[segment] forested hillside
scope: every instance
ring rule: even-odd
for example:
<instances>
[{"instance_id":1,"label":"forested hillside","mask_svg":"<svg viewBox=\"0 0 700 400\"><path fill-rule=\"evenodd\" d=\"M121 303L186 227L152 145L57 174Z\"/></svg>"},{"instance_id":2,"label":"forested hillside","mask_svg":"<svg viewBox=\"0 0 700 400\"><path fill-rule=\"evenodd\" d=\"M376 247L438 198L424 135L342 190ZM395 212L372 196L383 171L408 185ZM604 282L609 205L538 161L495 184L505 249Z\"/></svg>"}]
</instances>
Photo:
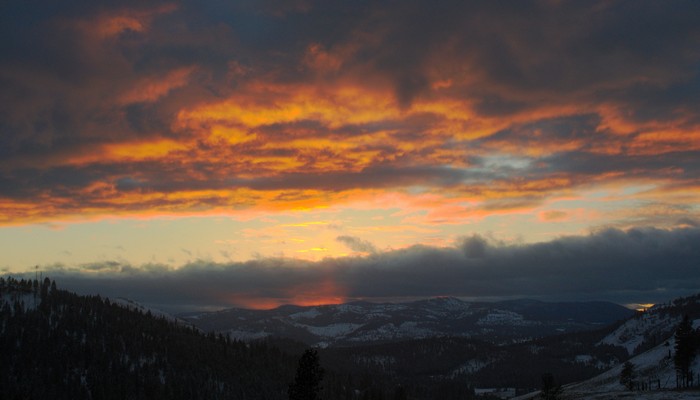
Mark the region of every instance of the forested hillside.
<instances>
[{"instance_id":1,"label":"forested hillside","mask_svg":"<svg viewBox=\"0 0 700 400\"><path fill-rule=\"evenodd\" d=\"M3 399L281 399L287 398L287 386L293 377L296 366L296 357L284 354L275 348L260 343L246 344L213 334L206 335L192 327L179 325L172 321L127 309L99 297L87 297L60 290L50 281L0 279L0 355L0 392Z\"/></svg>"}]
</instances>

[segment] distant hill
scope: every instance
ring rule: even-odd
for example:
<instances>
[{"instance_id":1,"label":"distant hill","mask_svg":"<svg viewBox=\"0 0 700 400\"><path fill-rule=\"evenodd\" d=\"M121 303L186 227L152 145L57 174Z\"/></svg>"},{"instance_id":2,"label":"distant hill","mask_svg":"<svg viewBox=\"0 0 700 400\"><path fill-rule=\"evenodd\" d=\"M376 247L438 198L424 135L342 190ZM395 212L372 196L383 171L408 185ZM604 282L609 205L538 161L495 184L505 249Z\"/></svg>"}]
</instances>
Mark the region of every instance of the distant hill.
<instances>
[{"instance_id":1,"label":"distant hill","mask_svg":"<svg viewBox=\"0 0 700 400\"><path fill-rule=\"evenodd\" d=\"M566 302L552 303L530 300L516 300L497 302L468 302L449 297L443 297L405 303L382 303L356 302L344 304L305 307L288 305L271 310L254 310L234 308L213 312L184 314L179 317L206 331L223 333L233 338L249 340L271 337L286 337L320 347L346 345L355 345L403 340L449 336L478 339L500 344L517 342L557 334L598 329L633 315L634 311L613 303L605 302Z\"/></svg>"}]
</instances>

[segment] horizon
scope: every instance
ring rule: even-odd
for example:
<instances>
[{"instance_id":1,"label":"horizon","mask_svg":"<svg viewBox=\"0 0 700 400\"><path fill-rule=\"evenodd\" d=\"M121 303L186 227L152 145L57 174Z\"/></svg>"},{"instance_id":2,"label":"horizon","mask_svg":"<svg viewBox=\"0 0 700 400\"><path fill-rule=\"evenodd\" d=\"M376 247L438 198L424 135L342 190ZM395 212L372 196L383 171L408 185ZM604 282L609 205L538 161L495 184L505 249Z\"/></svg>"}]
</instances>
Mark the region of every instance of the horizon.
<instances>
[{"instance_id":1,"label":"horizon","mask_svg":"<svg viewBox=\"0 0 700 400\"><path fill-rule=\"evenodd\" d=\"M285 307L293 307L308 308L360 303L376 305L391 304L406 304L434 300L455 299L462 302L469 303L525 302L532 301L542 303L608 303L615 304L634 311L645 312L653 307L671 304L674 300L700 294L700 291L689 291L681 295L670 297L656 303L624 303L603 299L580 299L552 296L542 298L515 296L483 296L477 297L442 295L419 297L402 297L384 298L380 297L364 298L348 298L335 302L303 303L275 303L271 305L264 304L240 305L235 304L221 305L182 305L147 303L134 298L122 296L115 292L111 296L95 291L77 289L76 295L98 295L104 299L113 300L119 299L142 306L149 309L165 312L176 317L182 315L225 311L231 309L238 309L254 311L270 311ZM27 279L31 280L36 279L40 281L45 278L56 281L49 276L44 276L42 271L34 271L35 277L31 278L30 273L22 273L14 275L5 275L1 278ZM57 285L60 289L72 291L72 287L63 287L62 282L58 281Z\"/></svg>"},{"instance_id":2,"label":"horizon","mask_svg":"<svg viewBox=\"0 0 700 400\"><path fill-rule=\"evenodd\" d=\"M8 5L0 18L0 238L0 275L31 274L38 268L82 291L122 292L140 302L199 307L234 305L259 308L288 303L316 304L347 299L451 296L475 298L519 297L598 299L624 304L659 303L700 288L700 113L700 2L678 1L672 8L659 3L616 1L580 4L533 0L506 4L471 2L358 2L334 4L322 1L202 3L190 0L106 3L80 0L62 6L43 0L33 7L18 1Z\"/></svg>"},{"instance_id":3,"label":"horizon","mask_svg":"<svg viewBox=\"0 0 700 400\"><path fill-rule=\"evenodd\" d=\"M234 309L254 311L271 311L286 307L309 308L356 304L357 303L377 305L383 305L410 304L434 300L447 300L454 299L461 302L478 304L483 303L489 304L507 302L533 302L554 304L561 303L611 303L635 311L644 312L653 307L671 304L673 300L690 296L697 294L700 295L700 291L691 292L687 295L671 298L664 302L653 303L630 303L624 304L607 300L563 300L555 298L540 299L533 297L470 297L444 295L446 296L387 298L348 298L338 302L301 304L291 303L276 304L268 307L244 306L231 305L218 308L214 306L200 306L192 308L172 308L172 305L164 304L143 303L132 298L117 295L113 296L108 296L95 292L75 293L79 295L97 295L109 301L121 300L153 310L167 313L176 317L187 314L214 313ZM40 273L37 277L31 279L29 272L16 275L5 275L0 278L27 279L31 280L38 279L40 283L45 277L55 282L50 276L44 276ZM58 289L72 291L61 286L61 282L56 282Z\"/></svg>"}]
</instances>

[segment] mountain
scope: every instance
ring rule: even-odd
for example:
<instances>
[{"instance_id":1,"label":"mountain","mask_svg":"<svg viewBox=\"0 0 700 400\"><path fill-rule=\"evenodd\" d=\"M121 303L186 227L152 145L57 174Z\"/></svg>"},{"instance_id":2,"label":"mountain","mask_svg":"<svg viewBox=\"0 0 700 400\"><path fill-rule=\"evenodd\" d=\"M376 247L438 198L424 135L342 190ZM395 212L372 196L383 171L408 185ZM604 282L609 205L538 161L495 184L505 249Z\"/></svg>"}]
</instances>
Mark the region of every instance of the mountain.
<instances>
[{"instance_id":1,"label":"mountain","mask_svg":"<svg viewBox=\"0 0 700 400\"><path fill-rule=\"evenodd\" d=\"M467 302L449 296L405 303L384 303L354 302L345 304L303 307L291 305L282 306L271 310L255 310L235 308L214 312L183 314L180 318L193 324L205 331L224 333L233 338L249 340L271 337L286 337L319 347L361 344L447 336L480 339L495 343L511 343L554 334L596 329L631 316L635 312L616 304L605 302L568 302L552 303L530 300L515 300L496 302Z\"/></svg>"}]
</instances>

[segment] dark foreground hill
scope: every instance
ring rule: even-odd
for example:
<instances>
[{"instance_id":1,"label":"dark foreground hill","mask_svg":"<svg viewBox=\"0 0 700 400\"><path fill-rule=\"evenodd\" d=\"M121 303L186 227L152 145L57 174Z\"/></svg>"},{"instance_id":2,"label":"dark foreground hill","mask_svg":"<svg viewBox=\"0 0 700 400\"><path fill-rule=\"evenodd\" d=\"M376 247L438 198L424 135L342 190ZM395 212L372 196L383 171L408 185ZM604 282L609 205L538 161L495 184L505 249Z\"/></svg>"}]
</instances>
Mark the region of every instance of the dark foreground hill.
<instances>
[{"instance_id":1,"label":"dark foreground hill","mask_svg":"<svg viewBox=\"0 0 700 400\"><path fill-rule=\"evenodd\" d=\"M42 283L0 278L0 398L5 399L286 399L287 386L294 376L296 358L264 344L244 344L219 335L201 333L198 329L180 324L170 319L156 317L119 306L99 297L80 296L57 288L47 278Z\"/></svg>"}]
</instances>

